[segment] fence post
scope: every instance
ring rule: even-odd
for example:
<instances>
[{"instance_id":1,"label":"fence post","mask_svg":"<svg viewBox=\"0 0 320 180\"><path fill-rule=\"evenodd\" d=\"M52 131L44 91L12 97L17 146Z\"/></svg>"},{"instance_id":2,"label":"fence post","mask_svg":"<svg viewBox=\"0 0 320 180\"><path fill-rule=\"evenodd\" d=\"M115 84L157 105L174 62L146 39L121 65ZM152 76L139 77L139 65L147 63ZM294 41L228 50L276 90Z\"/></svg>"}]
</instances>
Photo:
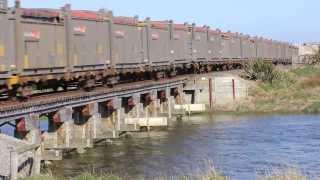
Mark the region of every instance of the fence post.
<instances>
[{"instance_id":1,"label":"fence post","mask_svg":"<svg viewBox=\"0 0 320 180\"><path fill-rule=\"evenodd\" d=\"M233 96L233 100L237 99L236 98L236 96L235 92L236 94L235 89L235 79L232 79L232 86Z\"/></svg>"},{"instance_id":2,"label":"fence post","mask_svg":"<svg viewBox=\"0 0 320 180\"><path fill-rule=\"evenodd\" d=\"M212 100L213 102L213 97L212 92L213 94L212 89L213 91L212 84L212 78L209 78L209 105L211 110L213 105L213 104Z\"/></svg>"}]
</instances>

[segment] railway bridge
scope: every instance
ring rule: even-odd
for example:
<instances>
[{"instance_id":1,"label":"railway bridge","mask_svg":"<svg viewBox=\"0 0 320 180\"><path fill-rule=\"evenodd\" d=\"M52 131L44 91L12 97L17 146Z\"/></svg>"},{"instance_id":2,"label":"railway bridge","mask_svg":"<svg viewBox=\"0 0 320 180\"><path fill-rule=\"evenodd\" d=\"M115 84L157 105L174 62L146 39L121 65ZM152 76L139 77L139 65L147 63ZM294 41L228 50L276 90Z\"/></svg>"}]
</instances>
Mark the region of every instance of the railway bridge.
<instances>
[{"instance_id":1,"label":"railway bridge","mask_svg":"<svg viewBox=\"0 0 320 180\"><path fill-rule=\"evenodd\" d=\"M22 102L10 100L0 102L0 130L4 129L9 126L14 132L9 136L0 133L0 160L4 162L0 164L0 177L10 177L10 179L39 174L41 162L48 161L62 160L65 153L75 151L81 154L98 143L111 141L128 133L153 130L173 125L176 119L190 114L208 111L213 105L214 101L216 106L220 100L227 102L228 98L234 100L246 92L241 82L231 77L220 76L210 74L188 75L155 81L149 80L123 84L119 84L111 88L100 86L89 92L78 90L48 94L32 97L26 101ZM222 95L226 97L221 99Z\"/></svg>"},{"instance_id":2,"label":"railway bridge","mask_svg":"<svg viewBox=\"0 0 320 180\"><path fill-rule=\"evenodd\" d=\"M5 135L0 135L0 141L1 145L5 146L5 152L0 156L1 160L10 157L7 164L0 165L5 166L10 163L10 168L0 167L5 172L0 172L2 177L11 177L12 180L22 176L34 175L39 173L41 161L52 160L62 160L64 152L76 150L79 153L84 153L86 148L92 148L94 144L107 140L118 138L127 132L149 131L154 128L163 127L167 127L171 122L173 116L179 114L181 115L185 113L184 105L187 104L184 97L185 93L184 88L186 84L190 79L187 77L177 77L177 78L154 81L145 81L118 85L112 88L100 87L91 92L87 92L79 90L70 92L62 92L33 97L29 100L24 102L8 101L1 102L0 109L0 127L6 126L10 126L14 128L14 137L9 137Z\"/></svg>"}]
</instances>

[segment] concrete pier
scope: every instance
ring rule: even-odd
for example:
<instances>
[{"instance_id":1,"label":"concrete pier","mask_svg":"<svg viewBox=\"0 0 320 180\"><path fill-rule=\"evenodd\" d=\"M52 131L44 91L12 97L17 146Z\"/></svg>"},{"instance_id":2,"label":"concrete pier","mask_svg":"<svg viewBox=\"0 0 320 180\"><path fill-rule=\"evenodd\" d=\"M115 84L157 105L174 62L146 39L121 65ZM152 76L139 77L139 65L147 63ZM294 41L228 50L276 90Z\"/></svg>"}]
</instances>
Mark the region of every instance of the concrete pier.
<instances>
[{"instance_id":1,"label":"concrete pier","mask_svg":"<svg viewBox=\"0 0 320 180\"><path fill-rule=\"evenodd\" d=\"M43 149L58 149L62 150L71 149L77 149L79 153L83 153L85 148L89 148L93 147L93 133L94 131L93 126L95 122L100 116L98 113L98 108L96 103L92 104L87 104L89 105L73 108L65 108L56 113L54 117L53 123L60 124L58 128L55 132L47 132L43 134ZM57 151L54 153L57 154Z\"/></svg>"},{"instance_id":2,"label":"concrete pier","mask_svg":"<svg viewBox=\"0 0 320 180\"><path fill-rule=\"evenodd\" d=\"M156 91L152 91L152 92L141 94L140 99L140 103L136 104L134 107L133 115L127 116L125 119L125 124L130 125L138 125L138 126L147 128L148 132L152 127L164 127L168 126L168 118L164 116L159 116L161 112L164 113L164 103L166 99L165 95L158 95L161 94Z\"/></svg>"}]
</instances>

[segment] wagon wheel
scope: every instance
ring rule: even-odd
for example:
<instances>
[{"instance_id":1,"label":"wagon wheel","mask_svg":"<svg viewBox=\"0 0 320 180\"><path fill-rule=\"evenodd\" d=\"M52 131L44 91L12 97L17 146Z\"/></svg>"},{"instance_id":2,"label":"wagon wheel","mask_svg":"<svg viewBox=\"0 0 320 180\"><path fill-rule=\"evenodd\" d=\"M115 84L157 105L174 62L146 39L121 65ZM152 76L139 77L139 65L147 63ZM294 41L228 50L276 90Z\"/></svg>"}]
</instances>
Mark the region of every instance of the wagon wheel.
<instances>
[{"instance_id":1,"label":"wagon wheel","mask_svg":"<svg viewBox=\"0 0 320 180\"><path fill-rule=\"evenodd\" d=\"M21 101L25 101L29 100L33 93L33 89L32 85L22 85L24 86L20 86L17 90L16 97L19 98L17 99Z\"/></svg>"},{"instance_id":2,"label":"wagon wheel","mask_svg":"<svg viewBox=\"0 0 320 180\"><path fill-rule=\"evenodd\" d=\"M2 87L1 86L0 93L0 99L1 99L4 98L2 99L6 98L6 100L9 96L9 88L6 86Z\"/></svg>"},{"instance_id":3,"label":"wagon wheel","mask_svg":"<svg viewBox=\"0 0 320 180\"><path fill-rule=\"evenodd\" d=\"M95 79L90 78L90 79L85 80L82 88L86 91L88 92L93 90L95 86L96 82Z\"/></svg>"}]
</instances>

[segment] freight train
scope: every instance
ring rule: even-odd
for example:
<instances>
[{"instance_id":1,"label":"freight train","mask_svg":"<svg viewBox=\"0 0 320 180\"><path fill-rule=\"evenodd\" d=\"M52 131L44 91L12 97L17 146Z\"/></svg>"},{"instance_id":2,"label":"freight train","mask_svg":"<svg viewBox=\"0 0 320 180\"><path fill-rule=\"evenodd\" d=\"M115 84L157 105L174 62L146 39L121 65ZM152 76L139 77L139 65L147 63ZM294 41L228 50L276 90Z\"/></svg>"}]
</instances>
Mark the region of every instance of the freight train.
<instances>
[{"instance_id":1,"label":"freight train","mask_svg":"<svg viewBox=\"0 0 320 180\"><path fill-rule=\"evenodd\" d=\"M116 83L175 76L177 74L191 73L205 71L210 71L214 68L226 69L239 66L246 61L259 58L277 63L290 63L293 57L297 55L298 49L288 43L271 40L258 37L252 37L240 33L226 32L206 26L199 26L187 23L179 24L172 21L153 21L149 18L141 21L136 17L124 17L114 16L111 11L101 10L97 11L73 10L69 4L60 9L44 9L22 8L19 1L15 1L15 7L9 8L6 0L0 0L0 91L1 97L27 96L48 91L66 90L79 87L87 89L99 85L112 85Z\"/></svg>"}]
</instances>

